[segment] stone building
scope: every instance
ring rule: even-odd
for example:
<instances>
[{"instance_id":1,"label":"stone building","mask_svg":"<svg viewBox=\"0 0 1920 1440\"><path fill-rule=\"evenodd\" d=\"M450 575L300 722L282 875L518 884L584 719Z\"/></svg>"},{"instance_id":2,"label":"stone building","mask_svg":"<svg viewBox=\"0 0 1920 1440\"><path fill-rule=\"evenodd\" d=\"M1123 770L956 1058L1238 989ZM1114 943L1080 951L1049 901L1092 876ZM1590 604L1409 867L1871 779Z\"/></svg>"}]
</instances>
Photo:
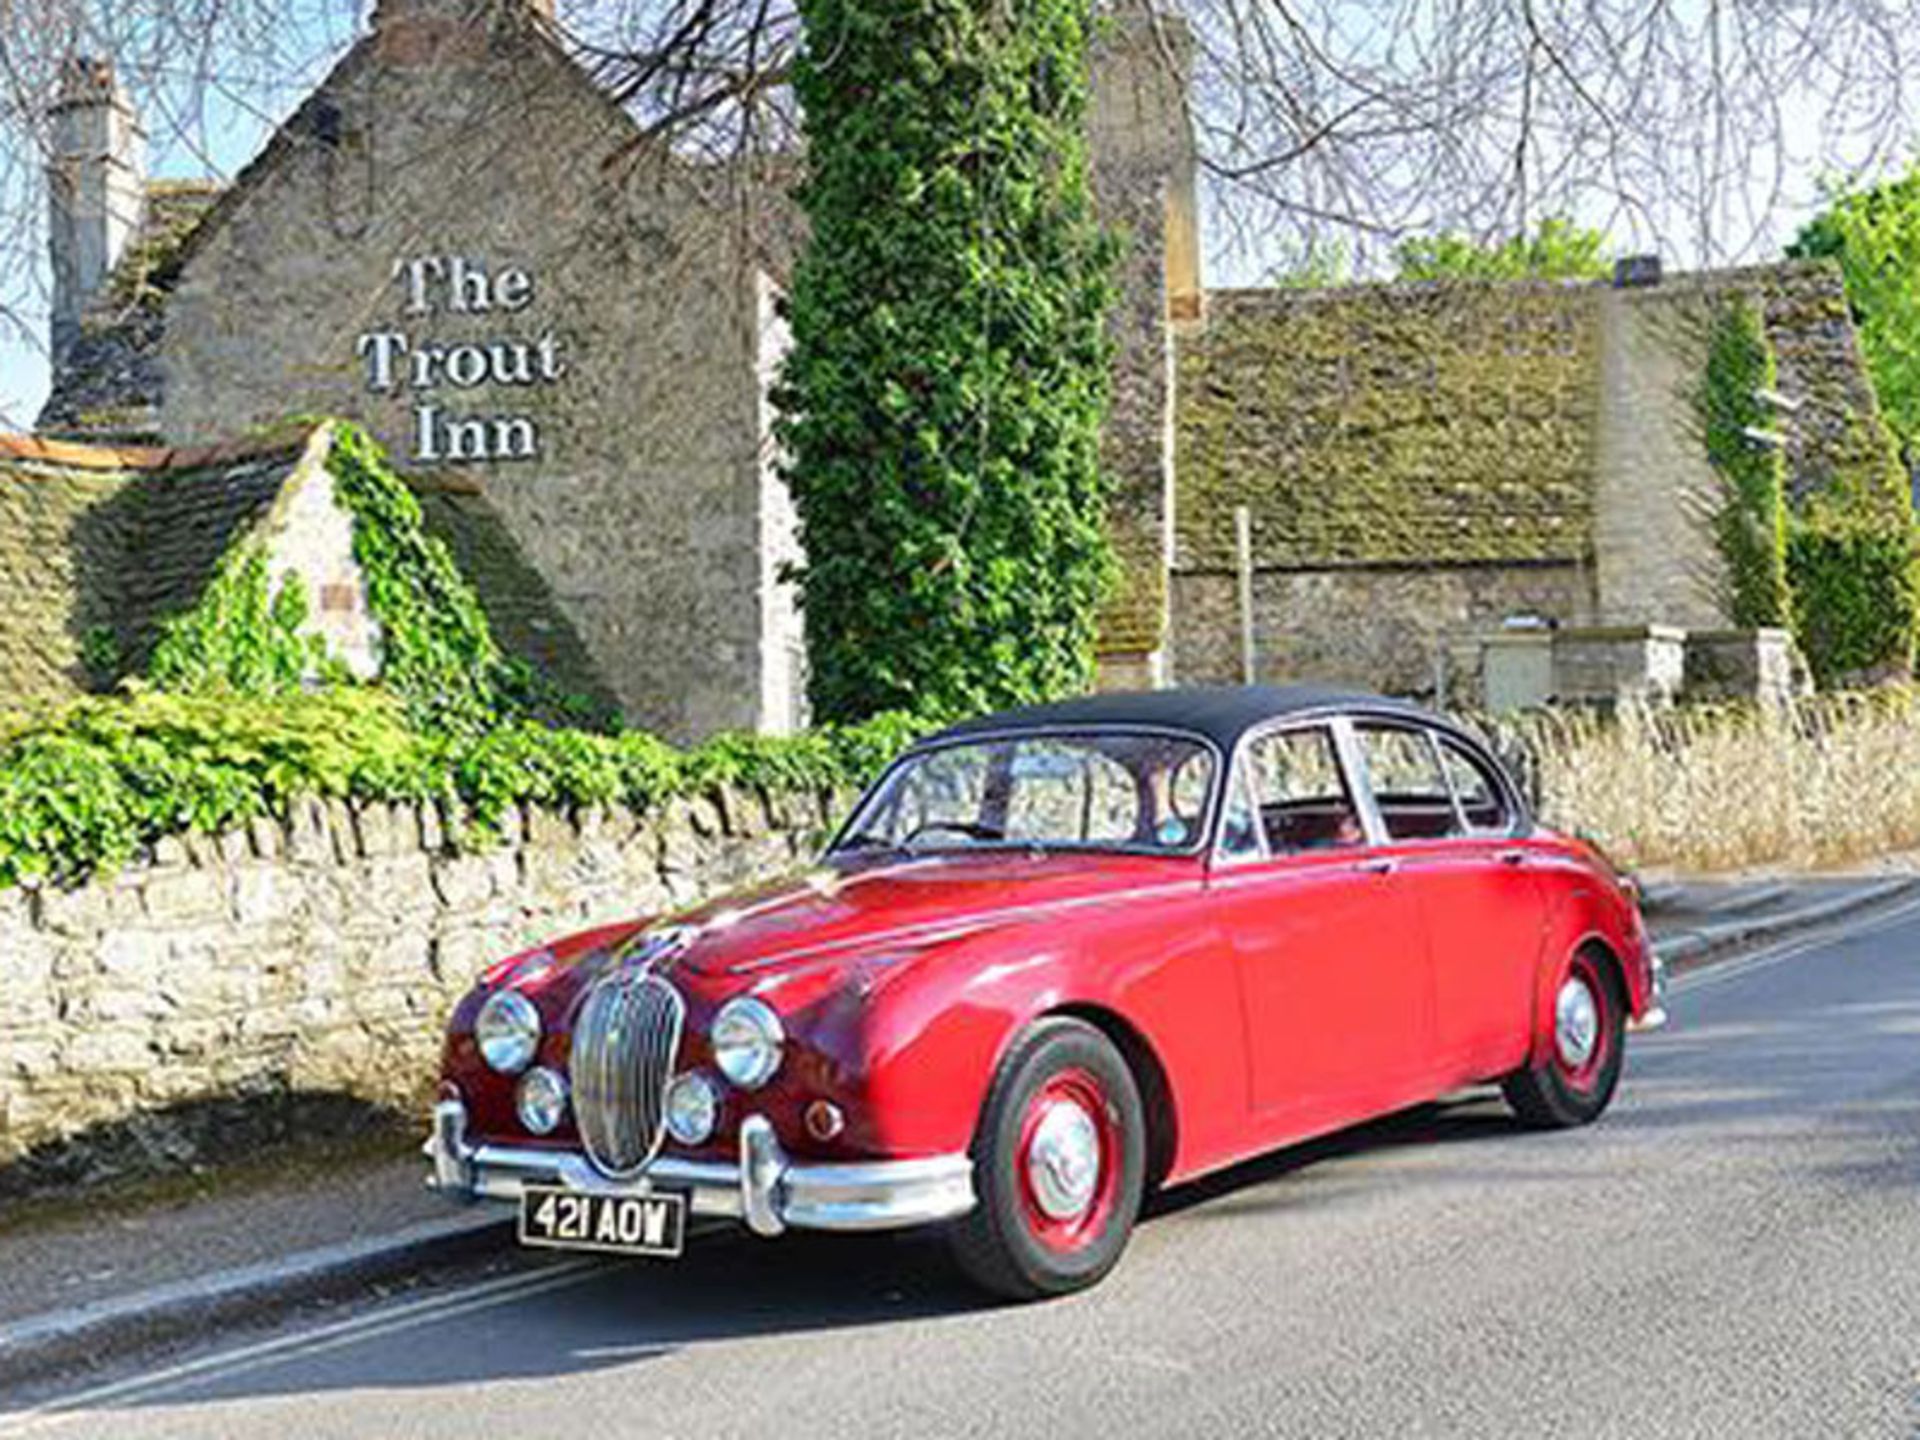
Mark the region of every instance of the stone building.
<instances>
[{"instance_id":1,"label":"stone building","mask_svg":"<svg viewBox=\"0 0 1920 1440\"><path fill-rule=\"evenodd\" d=\"M378 675L382 659L381 632L354 549L354 515L340 497L329 465L335 441L333 425L293 426L241 442L193 448L81 443L0 433L0 693L11 703L65 700L145 674L168 621L195 608L230 564L257 551L265 564L265 594L275 596L296 580L307 614L300 627L360 679ZM489 612L497 638L511 651L528 658L568 694L605 705L590 659L539 575L525 564L500 518L474 488L445 483L416 489L427 530L447 545Z\"/></svg>"},{"instance_id":2,"label":"stone building","mask_svg":"<svg viewBox=\"0 0 1920 1440\"><path fill-rule=\"evenodd\" d=\"M1170 612L1174 673L1188 680L1237 679L1240 663L1233 509L1252 511L1256 648L1263 670L1425 692L1457 638L1522 615L1573 627L1669 626L1710 632L1726 626L1723 566L1711 530L1721 484L1708 465L1696 405L1713 317L1728 300L1743 296L1758 308L1777 359L1784 406L1776 421L1796 499L1851 465L1894 465L1897 455L1862 363L1838 271L1818 262L1668 276L1656 284L1473 282L1366 285L1327 290L1208 291L1205 324L1177 337L1175 541Z\"/></svg>"},{"instance_id":3,"label":"stone building","mask_svg":"<svg viewBox=\"0 0 1920 1440\"><path fill-rule=\"evenodd\" d=\"M801 634L781 564L794 554L793 516L772 464L768 386L784 342L773 304L803 229L774 164L755 174L644 153L635 124L570 53L536 0L376 0L368 31L229 187L143 181L139 125L107 70L76 64L59 108L53 182L56 376L39 428L47 436L179 446L210 442L297 414L344 414L369 424L423 490L484 518L487 541L460 554L512 578L479 588L501 638L558 678L611 700L631 722L682 740L730 727L783 730L803 719ZM1448 635L1525 610L1569 622L1716 619L1714 557L1698 516L1712 491L1685 399L1701 353L1691 316L1729 289L1762 296L1788 384L1814 400L1795 421L1795 467L1810 477L1827 464L1844 416L1874 414L1834 272L1791 267L1682 278L1648 290L1579 286L1360 287L1324 293L1203 289L1183 26L1135 0L1095 61L1090 143L1101 216L1123 236L1114 400L1104 443L1122 580L1102 619L1103 680L1112 684L1225 678L1237 673L1233 509L1253 511L1256 625L1263 673L1423 691Z\"/></svg>"}]
</instances>

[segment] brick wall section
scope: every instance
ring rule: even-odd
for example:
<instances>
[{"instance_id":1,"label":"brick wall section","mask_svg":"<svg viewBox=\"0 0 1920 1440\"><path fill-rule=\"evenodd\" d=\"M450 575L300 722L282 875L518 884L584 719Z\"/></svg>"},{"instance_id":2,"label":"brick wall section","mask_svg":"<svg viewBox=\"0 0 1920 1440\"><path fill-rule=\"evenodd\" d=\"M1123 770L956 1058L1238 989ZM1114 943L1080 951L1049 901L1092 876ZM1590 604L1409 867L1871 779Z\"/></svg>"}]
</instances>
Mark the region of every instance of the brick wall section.
<instances>
[{"instance_id":1,"label":"brick wall section","mask_svg":"<svg viewBox=\"0 0 1920 1440\"><path fill-rule=\"evenodd\" d=\"M724 790L641 815L618 809L565 817L537 810L510 815L495 845L457 853L438 810L306 801L284 822L257 821L244 833L163 841L148 861L78 889L0 890L0 1193L87 1171L98 1136L134 1127L142 1151L178 1162L219 1141L190 1116L197 1102L324 1095L413 1110L429 1096L446 1014L482 968L516 950L580 928L680 907L728 885L780 871L814 854L836 797Z\"/></svg>"}]
</instances>

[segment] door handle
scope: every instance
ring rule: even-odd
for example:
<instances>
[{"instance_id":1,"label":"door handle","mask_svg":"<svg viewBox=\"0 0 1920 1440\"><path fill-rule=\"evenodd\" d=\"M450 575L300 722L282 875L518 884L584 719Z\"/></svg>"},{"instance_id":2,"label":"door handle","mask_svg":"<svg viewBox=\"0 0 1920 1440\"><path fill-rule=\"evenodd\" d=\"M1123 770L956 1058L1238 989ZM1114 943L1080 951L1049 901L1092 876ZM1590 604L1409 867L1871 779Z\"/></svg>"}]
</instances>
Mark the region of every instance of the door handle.
<instances>
[{"instance_id":1,"label":"door handle","mask_svg":"<svg viewBox=\"0 0 1920 1440\"><path fill-rule=\"evenodd\" d=\"M1391 857L1375 857L1358 861L1357 869L1365 873L1380 875L1390 875L1398 869L1398 860Z\"/></svg>"},{"instance_id":2,"label":"door handle","mask_svg":"<svg viewBox=\"0 0 1920 1440\"><path fill-rule=\"evenodd\" d=\"M1503 865L1512 866L1520 866L1525 864L1529 858L1527 852L1521 849L1507 849L1499 852L1497 858Z\"/></svg>"}]
</instances>

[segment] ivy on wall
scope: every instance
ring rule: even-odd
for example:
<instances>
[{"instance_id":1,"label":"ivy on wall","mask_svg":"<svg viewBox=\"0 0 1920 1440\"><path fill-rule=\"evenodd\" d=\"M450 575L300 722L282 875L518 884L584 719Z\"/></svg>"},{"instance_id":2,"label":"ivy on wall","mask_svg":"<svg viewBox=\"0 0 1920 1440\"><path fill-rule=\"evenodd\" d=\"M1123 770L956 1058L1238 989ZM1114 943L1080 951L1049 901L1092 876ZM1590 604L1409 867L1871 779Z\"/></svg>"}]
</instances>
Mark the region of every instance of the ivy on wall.
<instances>
[{"instance_id":1,"label":"ivy on wall","mask_svg":"<svg viewBox=\"0 0 1920 1440\"><path fill-rule=\"evenodd\" d=\"M353 552L366 584L368 609L381 628L381 678L403 698L417 722L464 731L484 731L500 716L505 666L478 598L443 543L428 533L418 502L388 463L380 445L358 425L337 421L327 463L339 500L353 516Z\"/></svg>"},{"instance_id":2,"label":"ivy on wall","mask_svg":"<svg viewBox=\"0 0 1920 1440\"><path fill-rule=\"evenodd\" d=\"M194 608L165 622L148 667L148 678L162 689L190 692L221 690L264 696L289 693L310 679L332 670L320 637L307 631L308 603L299 576L289 575L276 587L271 584L267 546L255 536L239 544L222 559L210 584Z\"/></svg>"},{"instance_id":3,"label":"ivy on wall","mask_svg":"<svg viewBox=\"0 0 1920 1440\"><path fill-rule=\"evenodd\" d=\"M1098 451L1111 365L1105 329L1114 248L1096 224L1090 199L1085 129L1092 8L1087 0L1029 0L1015 7L960 0L800 0L808 43L793 78L805 114L809 172L798 194L811 226L785 305L793 339L775 398L806 559L794 568L808 641L814 713L838 721L892 708L975 711L1084 688L1092 678L1097 606L1113 572Z\"/></svg>"},{"instance_id":4,"label":"ivy on wall","mask_svg":"<svg viewBox=\"0 0 1920 1440\"><path fill-rule=\"evenodd\" d=\"M1778 627L1790 623L1787 564L1786 466L1783 450L1755 442L1750 432L1770 430L1774 416L1759 392L1777 387L1777 366L1758 306L1750 298L1737 297L1720 306L1711 325L1705 374L1695 400L1709 459L1724 489L1714 523L1715 535L1727 572L1726 606L1730 621L1738 627Z\"/></svg>"},{"instance_id":5,"label":"ivy on wall","mask_svg":"<svg viewBox=\"0 0 1920 1440\"><path fill-rule=\"evenodd\" d=\"M929 728L927 722L901 714L877 716L856 727L829 727L790 738L726 735L684 752L642 731L605 735L509 719L483 732L416 725L401 698L373 687L342 686L270 697L224 694L167 694L136 685L129 693L0 717L0 886L43 878L68 883L120 866L165 835L226 832L254 818L282 815L297 796L450 804L467 822L454 836L480 844L510 806L530 803L559 809L620 803L639 810L723 785L786 793L840 792L869 780L885 762Z\"/></svg>"},{"instance_id":6,"label":"ivy on wall","mask_svg":"<svg viewBox=\"0 0 1920 1440\"><path fill-rule=\"evenodd\" d=\"M1791 525L1787 555L1793 586L1794 632L1817 680L1824 686L1905 676L1911 672L1920 622L1920 576L1914 527L1823 496L1815 496Z\"/></svg>"},{"instance_id":7,"label":"ivy on wall","mask_svg":"<svg viewBox=\"0 0 1920 1440\"><path fill-rule=\"evenodd\" d=\"M1796 506L1787 503L1785 458L1779 450L1754 441L1751 432L1772 429L1776 419L1759 392L1776 388L1776 362L1758 304L1742 296L1721 306L1710 330L1706 371L1696 400L1710 462L1725 485L1723 505L1715 518L1717 542L1728 569L1728 615L1737 626L1789 626L1819 685L1832 687L1911 674L1920 629L1920 573L1911 499L1904 476L1873 415L1847 414L1845 442L1829 449L1831 467Z\"/></svg>"}]
</instances>

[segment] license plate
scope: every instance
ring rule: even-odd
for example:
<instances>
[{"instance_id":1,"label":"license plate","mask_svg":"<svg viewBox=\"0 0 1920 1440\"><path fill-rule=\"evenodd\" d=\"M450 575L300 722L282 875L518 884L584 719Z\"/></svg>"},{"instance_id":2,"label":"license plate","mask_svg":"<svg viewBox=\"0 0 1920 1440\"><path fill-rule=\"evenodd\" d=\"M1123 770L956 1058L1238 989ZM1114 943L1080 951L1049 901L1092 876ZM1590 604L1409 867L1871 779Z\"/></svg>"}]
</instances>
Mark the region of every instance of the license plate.
<instances>
[{"instance_id":1,"label":"license plate","mask_svg":"<svg viewBox=\"0 0 1920 1440\"><path fill-rule=\"evenodd\" d=\"M686 1197L681 1192L657 1191L642 1195L603 1194L557 1188L529 1187L522 1194L518 1238L523 1245L568 1249L601 1251L674 1259L682 1254L685 1239Z\"/></svg>"}]
</instances>

